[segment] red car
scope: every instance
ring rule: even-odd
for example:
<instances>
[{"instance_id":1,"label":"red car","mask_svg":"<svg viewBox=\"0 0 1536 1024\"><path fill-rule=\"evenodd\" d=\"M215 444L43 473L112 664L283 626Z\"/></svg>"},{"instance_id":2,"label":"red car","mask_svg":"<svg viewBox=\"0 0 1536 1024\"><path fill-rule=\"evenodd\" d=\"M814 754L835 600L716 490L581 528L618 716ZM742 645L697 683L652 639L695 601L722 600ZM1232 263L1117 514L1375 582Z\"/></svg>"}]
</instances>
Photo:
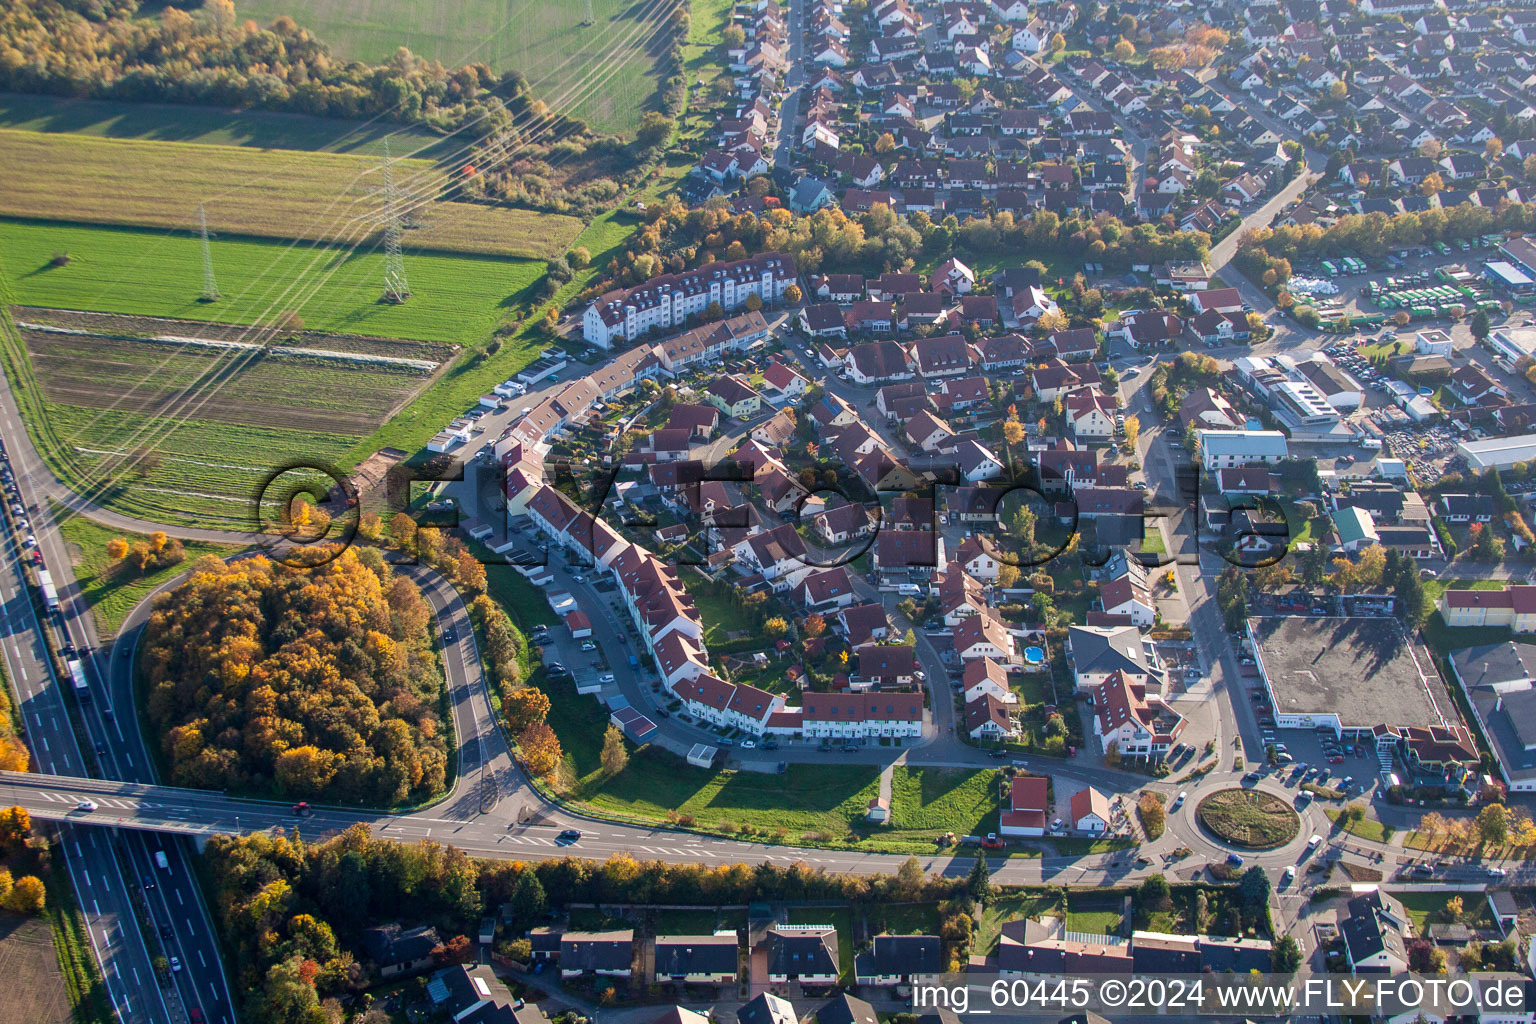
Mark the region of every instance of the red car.
<instances>
[{"instance_id":1,"label":"red car","mask_svg":"<svg viewBox=\"0 0 1536 1024\"><path fill-rule=\"evenodd\" d=\"M1002 849L1004 846L1003 842L998 838L996 834L988 834L980 843L981 847L985 849Z\"/></svg>"},{"instance_id":2,"label":"red car","mask_svg":"<svg viewBox=\"0 0 1536 1024\"><path fill-rule=\"evenodd\" d=\"M1328 758L1328 763L1333 764L1338 764L1343 763L1344 759L1342 756L1337 755L1333 755Z\"/></svg>"}]
</instances>

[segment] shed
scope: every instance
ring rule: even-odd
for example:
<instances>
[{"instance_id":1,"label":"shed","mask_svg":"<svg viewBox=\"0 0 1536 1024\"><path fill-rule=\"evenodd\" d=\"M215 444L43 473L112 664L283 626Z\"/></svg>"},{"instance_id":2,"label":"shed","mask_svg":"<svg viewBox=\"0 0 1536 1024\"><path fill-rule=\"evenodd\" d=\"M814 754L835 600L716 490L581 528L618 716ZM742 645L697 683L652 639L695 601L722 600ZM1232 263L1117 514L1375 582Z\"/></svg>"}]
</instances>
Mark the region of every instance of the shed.
<instances>
[{"instance_id":1,"label":"shed","mask_svg":"<svg viewBox=\"0 0 1536 1024\"><path fill-rule=\"evenodd\" d=\"M592 627L590 621L584 612L577 610L568 613L565 617L565 623L573 638L580 639L591 637L592 633Z\"/></svg>"},{"instance_id":2,"label":"shed","mask_svg":"<svg viewBox=\"0 0 1536 1024\"><path fill-rule=\"evenodd\" d=\"M686 759L689 764L697 767L706 768L713 767L718 751L717 747L701 743L697 743L692 746L687 755Z\"/></svg>"}]
</instances>

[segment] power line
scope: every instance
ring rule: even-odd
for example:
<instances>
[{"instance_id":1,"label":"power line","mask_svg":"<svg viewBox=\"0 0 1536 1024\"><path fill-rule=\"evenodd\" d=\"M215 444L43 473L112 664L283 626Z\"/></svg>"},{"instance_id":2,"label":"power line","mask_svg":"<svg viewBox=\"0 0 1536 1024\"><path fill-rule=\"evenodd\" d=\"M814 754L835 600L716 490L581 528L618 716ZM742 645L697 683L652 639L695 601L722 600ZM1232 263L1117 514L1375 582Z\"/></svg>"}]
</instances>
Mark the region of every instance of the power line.
<instances>
[{"instance_id":1,"label":"power line","mask_svg":"<svg viewBox=\"0 0 1536 1024\"><path fill-rule=\"evenodd\" d=\"M211 255L205 209L200 202L197 211L199 224L203 282L200 302L209 303L218 301L221 297L216 281Z\"/></svg>"},{"instance_id":2,"label":"power line","mask_svg":"<svg viewBox=\"0 0 1536 1024\"><path fill-rule=\"evenodd\" d=\"M394 303L403 303L411 296L405 274L401 249L401 227L400 196L393 173L393 163L387 136L385 142L384 185L387 206L385 232L385 300Z\"/></svg>"}]
</instances>

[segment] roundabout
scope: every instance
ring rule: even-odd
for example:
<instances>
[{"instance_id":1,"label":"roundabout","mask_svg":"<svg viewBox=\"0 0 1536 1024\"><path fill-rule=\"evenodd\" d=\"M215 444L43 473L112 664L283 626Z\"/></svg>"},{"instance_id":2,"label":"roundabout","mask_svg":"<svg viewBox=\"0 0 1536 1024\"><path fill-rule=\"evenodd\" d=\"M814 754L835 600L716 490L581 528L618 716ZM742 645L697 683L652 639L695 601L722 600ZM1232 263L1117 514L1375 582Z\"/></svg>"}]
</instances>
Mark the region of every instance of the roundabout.
<instances>
[{"instance_id":1,"label":"roundabout","mask_svg":"<svg viewBox=\"0 0 1536 1024\"><path fill-rule=\"evenodd\" d=\"M1261 790L1232 787L1218 790L1200 800L1194 814L1202 828L1220 841L1241 849L1260 851L1276 849L1294 840L1300 832L1300 818L1296 811L1279 797Z\"/></svg>"}]
</instances>

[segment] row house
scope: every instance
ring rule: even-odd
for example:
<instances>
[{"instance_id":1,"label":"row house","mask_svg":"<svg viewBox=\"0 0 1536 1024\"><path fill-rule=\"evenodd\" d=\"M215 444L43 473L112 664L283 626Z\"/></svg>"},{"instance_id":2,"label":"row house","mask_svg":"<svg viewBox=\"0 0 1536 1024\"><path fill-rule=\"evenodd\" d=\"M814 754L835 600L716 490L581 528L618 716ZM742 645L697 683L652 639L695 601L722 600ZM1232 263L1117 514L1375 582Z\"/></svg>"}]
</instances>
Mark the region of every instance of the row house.
<instances>
[{"instance_id":1,"label":"row house","mask_svg":"<svg viewBox=\"0 0 1536 1024\"><path fill-rule=\"evenodd\" d=\"M762 735L766 729L770 716L784 708L784 697L744 684L731 684L711 674L705 673L678 684L674 692L693 716L720 728L739 729L754 735Z\"/></svg>"},{"instance_id":2,"label":"row house","mask_svg":"<svg viewBox=\"0 0 1536 1024\"><path fill-rule=\"evenodd\" d=\"M919 692L822 693L810 691L803 694L801 732L806 740L851 741L868 741L874 739L915 739L921 737L923 718L923 695Z\"/></svg>"}]
</instances>

